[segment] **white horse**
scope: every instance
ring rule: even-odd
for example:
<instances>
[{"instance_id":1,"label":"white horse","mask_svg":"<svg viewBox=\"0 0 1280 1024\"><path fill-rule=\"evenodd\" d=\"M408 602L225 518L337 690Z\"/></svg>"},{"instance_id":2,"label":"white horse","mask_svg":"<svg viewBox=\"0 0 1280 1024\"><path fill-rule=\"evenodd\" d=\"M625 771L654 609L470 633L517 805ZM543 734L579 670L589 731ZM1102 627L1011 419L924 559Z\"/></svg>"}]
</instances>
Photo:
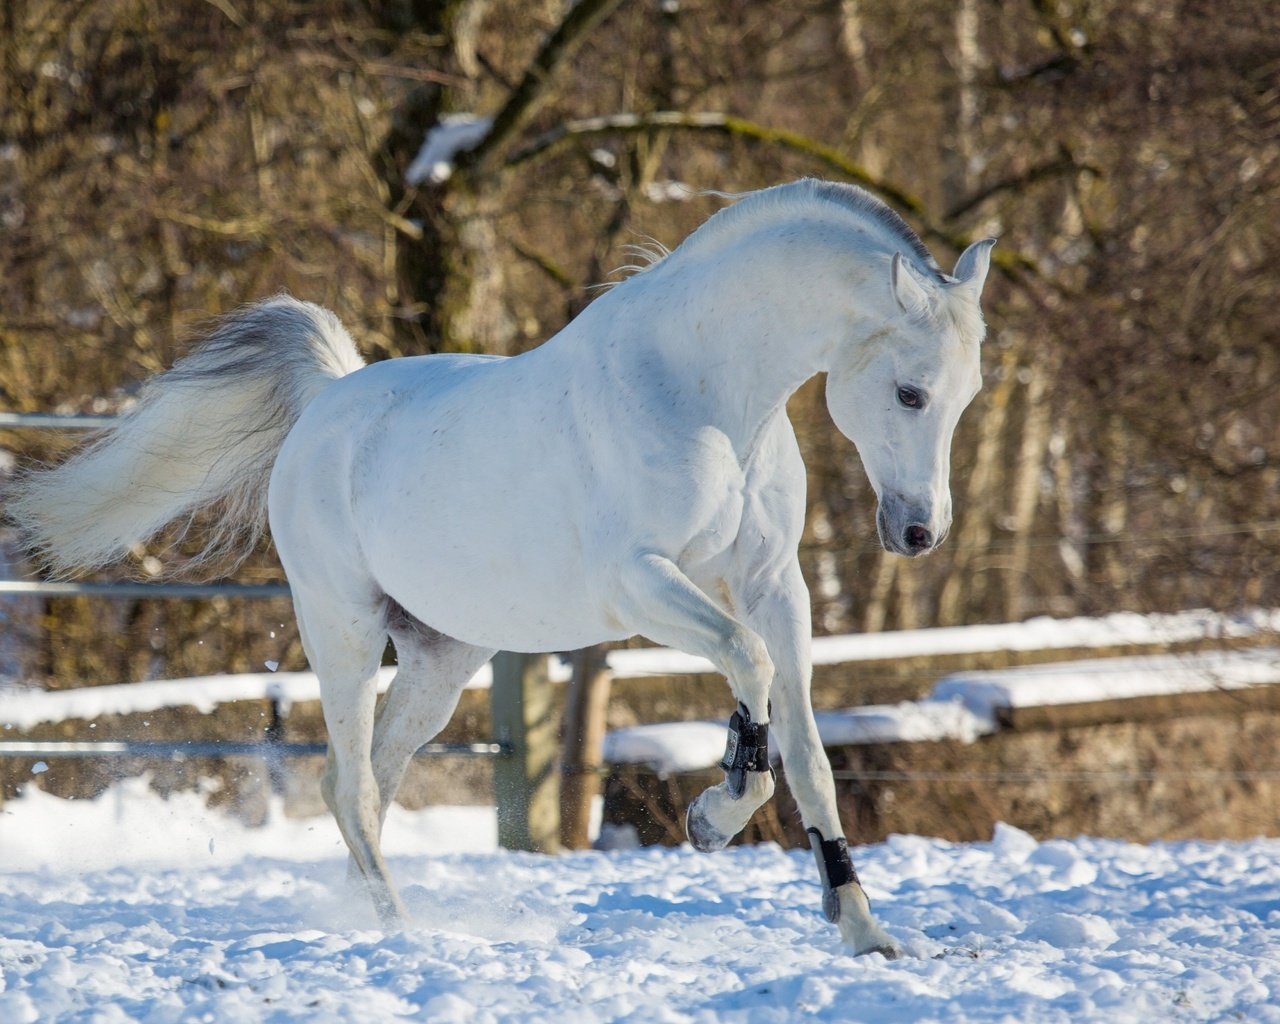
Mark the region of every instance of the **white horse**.
<instances>
[{"instance_id":1,"label":"white horse","mask_svg":"<svg viewBox=\"0 0 1280 1024\"><path fill-rule=\"evenodd\" d=\"M319 680L331 748L324 793L385 927L402 924L405 914L380 850L381 822L415 750L445 726L468 679L498 649L528 652L573 649L637 635L708 658L727 677L736 699L722 781L689 808L687 834L699 850L721 849L775 789L766 746L770 726L815 852L824 891L823 908L853 952L897 952L873 917L842 837L833 782L810 707L810 601L796 554L805 516L805 472L785 403L804 381L825 371L827 404L838 429L856 444L878 499L877 528L884 548L910 557L928 552L945 538L951 519L949 448L958 418L980 388L981 292L994 239L968 247L948 277L897 214L856 187L806 180L753 193L709 219L674 252L597 298L577 319L536 350L511 358L445 355L390 360L366 367L337 318L315 305L281 296L231 313L194 352L145 386L137 409L63 466L25 477L9 509L56 573L112 562L174 520L203 511L214 521L200 558L242 554L258 538L265 512L291 587L304 648ZM389 635L398 651L398 675L375 713L375 673Z\"/></svg>"}]
</instances>

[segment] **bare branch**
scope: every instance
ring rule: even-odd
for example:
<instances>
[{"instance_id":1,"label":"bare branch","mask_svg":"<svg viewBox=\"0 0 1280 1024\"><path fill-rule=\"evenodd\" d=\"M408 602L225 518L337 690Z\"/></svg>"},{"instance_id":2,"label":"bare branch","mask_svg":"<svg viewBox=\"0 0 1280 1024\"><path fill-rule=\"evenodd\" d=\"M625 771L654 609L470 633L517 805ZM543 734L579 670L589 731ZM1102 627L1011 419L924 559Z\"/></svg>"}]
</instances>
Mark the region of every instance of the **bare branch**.
<instances>
[{"instance_id":1,"label":"bare branch","mask_svg":"<svg viewBox=\"0 0 1280 1024\"><path fill-rule=\"evenodd\" d=\"M1101 177L1101 171L1093 165L1079 163L1069 151L1064 150L1060 157L1032 167L1020 174L1009 176L981 189L958 203L944 214L944 221L951 222L963 216L990 198L1004 192L1016 191L1043 180L1065 174L1085 173L1095 177Z\"/></svg>"},{"instance_id":2,"label":"bare branch","mask_svg":"<svg viewBox=\"0 0 1280 1024\"><path fill-rule=\"evenodd\" d=\"M835 148L796 132L769 127L735 116L718 113L685 113L677 111L662 111L646 114L621 113L565 122L518 148L507 157L505 166L513 167L535 158L571 140L617 133L642 133L657 130L707 131L779 146L808 156L845 178L876 193L913 217L922 234L945 243L958 251L963 250L973 239L943 227L930 217L922 200L892 183L879 178ZM992 262L1014 278L1026 273L1044 278L1038 266L1026 256L999 250L993 253Z\"/></svg>"},{"instance_id":3,"label":"bare branch","mask_svg":"<svg viewBox=\"0 0 1280 1024\"><path fill-rule=\"evenodd\" d=\"M516 254L533 264L553 281L562 288L567 290L575 288L575 283L571 276L551 258L513 241L511 245Z\"/></svg>"},{"instance_id":4,"label":"bare branch","mask_svg":"<svg viewBox=\"0 0 1280 1024\"><path fill-rule=\"evenodd\" d=\"M739 117L718 113L686 113L678 111L661 111L645 114L622 113L569 121L557 126L513 152L504 163L509 167L523 163L570 139L617 133L643 133L659 129L676 129L712 132L780 145L815 158L849 179L877 192L923 220L927 219L923 203L917 197L875 177L867 170L832 147L796 132L768 127Z\"/></svg>"},{"instance_id":5,"label":"bare branch","mask_svg":"<svg viewBox=\"0 0 1280 1024\"><path fill-rule=\"evenodd\" d=\"M518 127L542 102L552 73L597 25L615 9L620 0L579 0L545 41L526 70L522 80L495 116L490 131L475 147L459 155L459 164L465 168L479 168L513 136Z\"/></svg>"}]
</instances>

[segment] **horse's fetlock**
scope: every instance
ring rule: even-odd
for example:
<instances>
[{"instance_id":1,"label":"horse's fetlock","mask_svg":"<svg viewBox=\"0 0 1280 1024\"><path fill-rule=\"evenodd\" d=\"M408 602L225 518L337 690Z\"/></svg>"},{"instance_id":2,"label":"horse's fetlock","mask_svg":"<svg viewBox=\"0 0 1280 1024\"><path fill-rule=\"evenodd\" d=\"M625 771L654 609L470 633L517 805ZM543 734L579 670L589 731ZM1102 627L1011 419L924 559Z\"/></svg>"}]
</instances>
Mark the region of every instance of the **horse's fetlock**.
<instances>
[{"instance_id":1,"label":"horse's fetlock","mask_svg":"<svg viewBox=\"0 0 1280 1024\"><path fill-rule=\"evenodd\" d=\"M849 885L860 887L860 883L848 852L848 843L842 836L826 840L817 828L808 828L807 832L816 860L823 892L823 912L829 922L836 923L841 919L841 909L839 891L842 887Z\"/></svg>"},{"instance_id":2,"label":"horse's fetlock","mask_svg":"<svg viewBox=\"0 0 1280 1024\"><path fill-rule=\"evenodd\" d=\"M708 810L708 803L714 790L706 790L688 806L685 824L686 834L692 846L700 852L713 852L723 849L732 838L732 834L727 834L712 823Z\"/></svg>"},{"instance_id":3,"label":"horse's fetlock","mask_svg":"<svg viewBox=\"0 0 1280 1024\"><path fill-rule=\"evenodd\" d=\"M770 792L772 788L773 771L769 760L768 724L754 722L748 708L740 702L730 721L725 754L720 764L726 775L725 783L731 797L735 800L741 799L745 794L749 777L756 777L766 774L770 777Z\"/></svg>"},{"instance_id":4,"label":"horse's fetlock","mask_svg":"<svg viewBox=\"0 0 1280 1024\"><path fill-rule=\"evenodd\" d=\"M771 767L768 771L752 772L747 775L747 786L744 795L754 804L760 805L771 799L774 794L776 786L776 776L774 771Z\"/></svg>"}]
</instances>

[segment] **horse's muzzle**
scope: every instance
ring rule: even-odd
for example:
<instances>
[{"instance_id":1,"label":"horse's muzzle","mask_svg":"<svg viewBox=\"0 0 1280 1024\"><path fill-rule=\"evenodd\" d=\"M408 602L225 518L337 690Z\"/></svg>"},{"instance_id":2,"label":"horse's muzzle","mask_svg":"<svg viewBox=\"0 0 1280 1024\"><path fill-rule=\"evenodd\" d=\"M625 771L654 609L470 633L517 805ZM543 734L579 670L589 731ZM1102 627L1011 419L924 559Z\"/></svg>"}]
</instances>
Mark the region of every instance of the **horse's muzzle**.
<instances>
[{"instance_id":1,"label":"horse's muzzle","mask_svg":"<svg viewBox=\"0 0 1280 1024\"><path fill-rule=\"evenodd\" d=\"M882 499L878 507L876 521L880 542L887 551L908 557L914 557L928 553L938 546L946 535L945 529L936 535L928 524L930 516L922 510L914 507L903 501Z\"/></svg>"}]
</instances>

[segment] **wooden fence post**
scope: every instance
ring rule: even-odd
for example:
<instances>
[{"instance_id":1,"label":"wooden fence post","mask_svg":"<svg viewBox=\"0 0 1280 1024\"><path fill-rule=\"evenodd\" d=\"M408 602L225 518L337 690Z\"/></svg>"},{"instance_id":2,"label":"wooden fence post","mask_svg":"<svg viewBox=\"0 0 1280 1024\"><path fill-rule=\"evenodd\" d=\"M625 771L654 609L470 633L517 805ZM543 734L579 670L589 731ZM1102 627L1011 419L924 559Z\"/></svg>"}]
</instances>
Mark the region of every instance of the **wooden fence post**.
<instances>
[{"instance_id":1,"label":"wooden fence post","mask_svg":"<svg viewBox=\"0 0 1280 1024\"><path fill-rule=\"evenodd\" d=\"M494 781L498 821L498 842L502 848L555 853L559 848L559 719L547 670L547 656L499 652L493 659L493 678L490 698L493 733L495 740L509 745L511 753L495 760Z\"/></svg>"},{"instance_id":2,"label":"wooden fence post","mask_svg":"<svg viewBox=\"0 0 1280 1024\"><path fill-rule=\"evenodd\" d=\"M611 676L606 663L606 647L598 645L575 652L573 659L573 671L565 703L560 806L560 842L567 849L585 849L590 847L590 814L593 801L599 792L607 707L611 685Z\"/></svg>"}]
</instances>

